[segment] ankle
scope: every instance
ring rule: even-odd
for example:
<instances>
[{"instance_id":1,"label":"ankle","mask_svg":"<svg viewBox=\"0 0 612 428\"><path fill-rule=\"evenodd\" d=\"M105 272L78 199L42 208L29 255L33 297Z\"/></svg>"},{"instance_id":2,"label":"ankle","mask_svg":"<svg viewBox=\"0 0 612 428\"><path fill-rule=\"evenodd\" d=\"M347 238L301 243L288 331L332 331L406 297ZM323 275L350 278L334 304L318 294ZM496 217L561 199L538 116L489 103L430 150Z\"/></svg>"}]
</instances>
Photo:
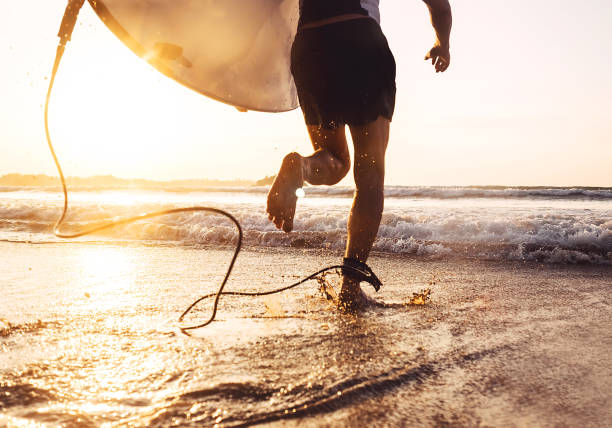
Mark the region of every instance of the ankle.
<instances>
[{"instance_id":1,"label":"ankle","mask_svg":"<svg viewBox=\"0 0 612 428\"><path fill-rule=\"evenodd\" d=\"M304 171L303 173L304 166L303 157L299 153L295 152L291 152L284 157L283 161L282 168L286 168L299 173L292 175L294 178L294 182L290 184L297 189L303 187L304 179Z\"/></svg>"},{"instance_id":2,"label":"ankle","mask_svg":"<svg viewBox=\"0 0 612 428\"><path fill-rule=\"evenodd\" d=\"M291 152L286 155L283 160L283 164L288 164L292 166L293 167L297 166L301 166L302 162L302 157L299 153L295 152Z\"/></svg>"}]
</instances>

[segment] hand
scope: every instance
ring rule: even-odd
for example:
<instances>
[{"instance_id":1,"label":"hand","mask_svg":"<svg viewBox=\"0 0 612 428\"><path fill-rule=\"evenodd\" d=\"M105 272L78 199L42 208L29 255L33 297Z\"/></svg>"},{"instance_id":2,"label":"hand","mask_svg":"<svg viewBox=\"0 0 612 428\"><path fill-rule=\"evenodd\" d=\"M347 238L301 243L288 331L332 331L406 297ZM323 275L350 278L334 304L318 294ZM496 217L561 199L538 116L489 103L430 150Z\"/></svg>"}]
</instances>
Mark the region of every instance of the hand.
<instances>
[{"instance_id":1,"label":"hand","mask_svg":"<svg viewBox=\"0 0 612 428\"><path fill-rule=\"evenodd\" d=\"M430 59L436 70L436 72L443 72L447 69L450 64L450 53L448 47L444 47L437 43L428 53L425 57L425 61Z\"/></svg>"}]
</instances>

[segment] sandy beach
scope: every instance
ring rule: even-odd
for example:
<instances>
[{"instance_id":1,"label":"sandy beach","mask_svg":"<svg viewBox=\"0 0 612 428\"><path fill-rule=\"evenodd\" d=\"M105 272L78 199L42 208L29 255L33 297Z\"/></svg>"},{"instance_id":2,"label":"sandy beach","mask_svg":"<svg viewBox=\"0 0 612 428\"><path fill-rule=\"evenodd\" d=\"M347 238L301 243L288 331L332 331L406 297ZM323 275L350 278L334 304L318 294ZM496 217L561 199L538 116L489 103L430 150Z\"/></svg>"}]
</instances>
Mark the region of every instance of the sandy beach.
<instances>
[{"instance_id":1,"label":"sandy beach","mask_svg":"<svg viewBox=\"0 0 612 428\"><path fill-rule=\"evenodd\" d=\"M24 426L30 423L75 426L212 426L262 425L267 426L561 426L600 427L612 424L612 268L608 266L580 266L511 262L491 262L459 258L374 254L370 264L385 284L379 294L366 284L363 289L388 307L371 309L358 316L341 314L319 295L316 281L278 296L263 298L226 298L221 302L217 321L188 338L177 330L176 318L193 299L215 289L231 257L231 249L73 243L38 245L2 242L0 248L4 260L0 332L0 426ZM294 249L250 248L241 254L227 290L264 290L290 283L324 265L338 263L338 252ZM431 300L422 306L406 305L414 293L431 287ZM202 303L190 321L198 321L209 314L211 301Z\"/></svg>"}]
</instances>

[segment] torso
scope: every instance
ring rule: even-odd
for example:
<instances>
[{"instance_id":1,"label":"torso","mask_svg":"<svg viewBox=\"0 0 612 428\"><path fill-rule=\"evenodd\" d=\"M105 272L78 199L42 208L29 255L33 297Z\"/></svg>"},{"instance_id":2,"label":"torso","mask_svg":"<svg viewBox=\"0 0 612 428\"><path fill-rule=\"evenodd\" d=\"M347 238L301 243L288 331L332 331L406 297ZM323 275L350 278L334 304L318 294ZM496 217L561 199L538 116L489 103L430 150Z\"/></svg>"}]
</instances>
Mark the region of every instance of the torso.
<instances>
[{"instance_id":1,"label":"torso","mask_svg":"<svg viewBox=\"0 0 612 428\"><path fill-rule=\"evenodd\" d=\"M300 27L305 28L310 28L314 27L352 19L365 18L373 18L380 24L379 4L379 0L300 0Z\"/></svg>"}]
</instances>

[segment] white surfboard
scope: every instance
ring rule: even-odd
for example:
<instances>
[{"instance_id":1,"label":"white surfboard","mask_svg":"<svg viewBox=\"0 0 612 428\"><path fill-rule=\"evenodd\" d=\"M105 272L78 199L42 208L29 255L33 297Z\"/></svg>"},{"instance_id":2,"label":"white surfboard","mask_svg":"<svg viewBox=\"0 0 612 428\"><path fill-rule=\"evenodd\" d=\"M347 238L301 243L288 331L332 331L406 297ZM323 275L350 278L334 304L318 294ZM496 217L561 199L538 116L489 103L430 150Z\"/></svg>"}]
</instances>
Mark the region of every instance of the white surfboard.
<instances>
[{"instance_id":1,"label":"white surfboard","mask_svg":"<svg viewBox=\"0 0 612 428\"><path fill-rule=\"evenodd\" d=\"M290 50L296 30L299 13L297 0L88 0L97 14L112 32L135 53L163 73L190 88L207 96L243 109L270 112L278 112L292 110L298 106L296 90L290 71Z\"/></svg>"}]
</instances>

